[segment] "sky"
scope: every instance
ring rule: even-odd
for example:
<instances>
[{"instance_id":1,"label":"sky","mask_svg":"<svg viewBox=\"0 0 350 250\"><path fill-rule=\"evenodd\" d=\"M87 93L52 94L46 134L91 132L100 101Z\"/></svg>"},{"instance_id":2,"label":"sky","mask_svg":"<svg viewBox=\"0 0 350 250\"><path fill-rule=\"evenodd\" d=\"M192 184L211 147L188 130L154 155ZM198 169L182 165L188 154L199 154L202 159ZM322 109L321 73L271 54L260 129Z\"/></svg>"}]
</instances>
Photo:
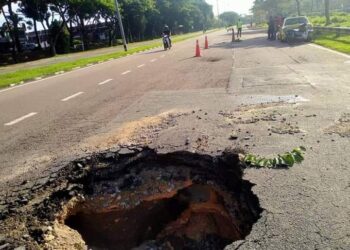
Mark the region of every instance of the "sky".
<instances>
[{"instance_id":1,"label":"sky","mask_svg":"<svg viewBox=\"0 0 350 250\"><path fill-rule=\"evenodd\" d=\"M213 5L213 10L215 15L217 16L217 3L218 1L219 8L219 12L222 13L226 11L234 11L238 13L239 14L248 14L250 13L250 9L252 8L254 0L206 0L209 4Z\"/></svg>"}]
</instances>

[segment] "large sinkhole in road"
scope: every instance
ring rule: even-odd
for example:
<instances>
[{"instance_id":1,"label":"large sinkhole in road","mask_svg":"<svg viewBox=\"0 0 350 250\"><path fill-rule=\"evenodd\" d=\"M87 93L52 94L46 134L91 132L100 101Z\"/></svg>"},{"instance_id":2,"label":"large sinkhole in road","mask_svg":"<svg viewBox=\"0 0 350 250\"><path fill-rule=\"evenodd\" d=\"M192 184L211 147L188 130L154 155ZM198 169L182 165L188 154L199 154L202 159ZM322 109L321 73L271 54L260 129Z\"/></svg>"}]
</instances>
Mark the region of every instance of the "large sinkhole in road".
<instances>
[{"instance_id":1,"label":"large sinkhole in road","mask_svg":"<svg viewBox=\"0 0 350 250\"><path fill-rule=\"evenodd\" d=\"M242 171L236 154L226 153L218 157L181 152L166 154L158 154L152 150L144 150L128 155L108 154L108 159L100 156L94 165L84 184L85 196L69 209L65 218L65 224L79 232L89 249L116 249L120 250L139 249L206 249L210 250L221 249L235 241L243 239L249 234L254 223L259 219L261 211L257 197L251 191L252 184L242 179Z\"/></svg>"}]
</instances>

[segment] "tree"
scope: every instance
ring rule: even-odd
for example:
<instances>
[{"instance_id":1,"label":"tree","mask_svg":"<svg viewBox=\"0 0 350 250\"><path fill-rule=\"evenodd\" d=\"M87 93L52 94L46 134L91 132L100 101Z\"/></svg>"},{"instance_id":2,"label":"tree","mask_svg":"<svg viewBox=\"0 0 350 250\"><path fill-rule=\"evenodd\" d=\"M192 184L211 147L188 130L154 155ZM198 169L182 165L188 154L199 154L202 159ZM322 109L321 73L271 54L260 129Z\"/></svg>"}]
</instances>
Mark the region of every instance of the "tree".
<instances>
[{"instance_id":1,"label":"tree","mask_svg":"<svg viewBox=\"0 0 350 250\"><path fill-rule=\"evenodd\" d=\"M300 0L294 0L296 1L297 9L298 16L301 16L301 5Z\"/></svg>"},{"instance_id":2,"label":"tree","mask_svg":"<svg viewBox=\"0 0 350 250\"><path fill-rule=\"evenodd\" d=\"M14 62L17 63L17 54L22 51L21 46L19 35L19 25L22 20L13 10L12 4L18 2L14 0L0 0L0 5L3 16L4 14L5 21L7 28L8 33L11 39L12 51L12 57ZM3 7L7 6L8 12L8 16L7 16Z\"/></svg>"},{"instance_id":3,"label":"tree","mask_svg":"<svg viewBox=\"0 0 350 250\"><path fill-rule=\"evenodd\" d=\"M7 18L8 25L11 38L12 38L14 47L13 49L17 51L17 52L21 52L22 50L19 35L19 24L22 19L13 11L13 7L12 4L18 2L14 0L3 0L1 4L2 6L6 5L8 9L9 16ZM6 18L5 12L4 11L2 7L2 9Z\"/></svg>"},{"instance_id":4,"label":"tree","mask_svg":"<svg viewBox=\"0 0 350 250\"><path fill-rule=\"evenodd\" d=\"M148 20L146 14L152 11L155 7L155 2L152 0L121 0L120 3L122 16L125 23L127 34L130 42L137 40L139 41L145 38L144 34L146 29Z\"/></svg>"},{"instance_id":5,"label":"tree","mask_svg":"<svg viewBox=\"0 0 350 250\"><path fill-rule=\"evenodd\" d=\"M81 38L83 47L83 50L88 47L88 40L86 36L86 30L85 26L86 26L85 22L91 19L96 11L96 4L95 6L96 0L88 0L90 1L82 0L70 0L69 2L69 6L68 13L70 18L75 21L75 22L79 28L81 34Z\"/></svg>"},{"instance_id":6,"label":"tree","mask_svg":"<svg viewBox=\"0 0 350 250\"><path fill-rule=\"evenodd\" d=\"M69 8L69 0L47 0L48 5L49 4L51 12L55 12L58 13L61 19L61 22L59 22L59 25L56 33L49 32L52 34L50 35L49 36L49 42L52 56L56 56L57 52L56 51L56 45L60 34L64 28L67 28L67 16ZM51 26L54 22L54 19L50 24L49 20L49 16L46 16L45 19L46 24L49 30L53 30Z\"/></svg>"},{"instance_id":7,"label":"tree","mask_svg":"<svg viewBox=\"0 0 350 250\"><path fill-rule=\"evenodd\" d=\"M34 19L32 23L34 28L34 29L38 46L41 48L41 42L38 34L37 23L37 22L41 22L42 23L48 11L48 7L46 2L42 0L22 0L20 4L21 12L28 18Z\"/></svg>"},{"instance_id":8,"label":"tree","mask_svg":"<svg viewBox=\"0 0 350 250\"><path fill-rule=\"evenodd\" d=\"M4 23L2 28L1 31L1 33L2 31L4 38L6 33L9 34L10 37L12 41L11 43L12 47L12 52L11 50L12 56L12 60L13 58L14 63L17 63L17 51L16 46L14 42L14 37L11 26L10 22L7 17L4 10L4 5L6 5L6 0L0 0L0 5L2 14L4 15L5 23Z\"/></svg>"},{"instance_id":9,"label":"tree","mask_svg":"<svg viewBox=\"0 0 350 250\"><path fill-rule=\"evenodd\" d=\"M214 16L212 6L208 4L204 1L200 1L199 6L199 8L202 14L204 19L203 22L203 30L207 30L211 26L213 19L214 21Z\"/></svg>"},{"instance_id":10,"label":"tree","mask_svg":"<svg viewBox=\"0 0 350 250\"><path fill-rule=\"evenodd\" d=\"M38 22L50 33L49 38L50 49L53 56L57 53L56 49L60 47L58 43L62 43L62 34L67 35L67 29L70 36L70 44L72 44L76 29L80 32L83 44L86 49L89 46L90 40L87 32L93 32L101 27L106 28L109 38L109 45L112 45L118 30L118 21L115 15L115 5L114 0L25 0L18 1L14 0L0 0L0 10L4 5L7 12L5 16L6 25L14 45L14 51L20 51L20 45L18 31L20 22L22 22L13 9L12 3L18 2L21 10L25 17L31 19L30 26L34 28L38 45L41 46L38 30ZM165 24L169 25L173 33L182 32L195 31L209 28L214 22L214 17L212 7L203 0L119 0L124 25L125 25L129 41L142 40L152 37L158 37L162 32ZM66 51L66 49L60 49L59 53Z\"/></svg>"},{"instance_id":11,"label":"tree","mask_svg":"<svg viewBox=\"0 0 350 250\"><path fill-rule=\"evenodd\" d=\"M55 45L55 52L56 52L60 54L68 53L70 49L70 42L68 29L65 25L63 29L61 29L61 25L59 21L56 20L51 23L49 33L50 37L54 37L54 39L57 35L56 41L57 39L57 41Z\"/></svg>"},{"instance_id":12,"label":"tree","mask_svg":"<svg viewBox=\"0 0 350 250\"><path fill-rule=\"evenodd\" d=\"M99 12L97 16L97 20L104 19L105 23L105 24L108 28L108 38L109 36L108 42L109 46L113 46L113 40L115 40L116 36L117 26L118 22L117 18L115 14L116 9L115 8L115 3L111 0L102 0L98 2L98 6Z\"/></svg>"},{"instance_id":13,"label":"tree","mask_svg":"<svg viewBox=\"0 0 350 250\"><path fill-rule=\"evenodd\" d=\"M235 12L225 12L219 15L219 19L226 25L224 26L232 26L237 22L239 18L239 14L238 14Z\"/></svg>"},{"instance_id":14,"label":"tree","mask_svg":"<svg viewBox=\"0 0 350 250\"><path fill-rule=\"evenodd\" d=\"M320 11L319 7L320 3L325 0L255 0L253 6L252 11L254 15L255 21L261 22L265 22L269 16L273 16L280 15L287 17L288 16L298 15L299 16L305 13L307 14L316 10Z\"/></svg>"},{"instance_id":15,"label":"tree","mask_svg":"<svg viewBox=\"0 0 350 250\"><path fill-rule=\"evenodd\" d=\"M194 31L200 30L204 28L205 24L211 23L214 19L213 17L212 6L208 5L205 0L179 0L175 1L165 0L156 0L156 10L159 14L154 17L156 19L155 23L157 23L156 32L159 34L166 23L175 33L181 26L181 31L185 32Z\"/></svg>"},{"instance_id":16,"label":"tree","mask_svg":"<svg viewBox=\"0 0 350 250\"><path fill-rule=\"evenodd\" d=\"M329 25L331 23L330 20L330 2L329 0L325 0L325 13L326 21L326 25Z\"/></svg>"}]
</instances>

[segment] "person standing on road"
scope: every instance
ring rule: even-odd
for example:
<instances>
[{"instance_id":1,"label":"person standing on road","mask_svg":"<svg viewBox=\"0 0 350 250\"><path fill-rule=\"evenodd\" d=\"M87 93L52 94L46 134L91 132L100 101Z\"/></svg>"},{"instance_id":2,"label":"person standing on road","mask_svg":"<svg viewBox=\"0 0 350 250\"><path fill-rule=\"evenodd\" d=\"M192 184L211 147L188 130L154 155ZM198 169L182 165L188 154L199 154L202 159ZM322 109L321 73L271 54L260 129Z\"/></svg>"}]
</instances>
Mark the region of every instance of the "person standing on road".
<instances>
[{"instance_id":1,"label":"person standing on road","mask_svg":"<svg viewBox=\"0 0 350 250\"><path fill-rule=\"evenodd\" d=\"M238 30L237 37L238 38L242 37L242 29L243 23L240 18L239 20L238 18L237 27Z\"/></svg>"},{"instance_id":2,"label":"person standing on road","mask_svg":"<svg viewBox=\"0 0 350 250\"><path fill-rule=\"evenodd\" d=\"M270 15L268 26L268 40L272 40L274 39L275 29L275 19L271 16Z\"/></svg>"},{"instance_id":3,"label":"person standing on road","mask_svg":"<svg viewBox=\"0 0 350 250\"><path fill-rule=\"evenodd\" d=\"M282 39L281 35L282 33L282 28L284 20L282 16L280 14L278 17L277 15L276 22L276 27L275 25L276 29L275 31L276 33L276 40L278 37L278 40L281 40Z\"/></svg>"}]
</instances>

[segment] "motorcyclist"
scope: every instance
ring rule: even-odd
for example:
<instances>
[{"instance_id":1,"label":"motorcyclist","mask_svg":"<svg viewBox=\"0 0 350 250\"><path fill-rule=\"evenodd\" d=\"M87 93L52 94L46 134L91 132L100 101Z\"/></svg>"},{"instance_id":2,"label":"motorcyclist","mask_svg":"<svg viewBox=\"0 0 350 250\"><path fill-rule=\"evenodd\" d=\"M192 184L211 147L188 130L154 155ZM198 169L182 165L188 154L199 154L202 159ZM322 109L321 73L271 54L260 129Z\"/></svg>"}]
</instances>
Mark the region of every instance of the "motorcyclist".
<instances>
[{"instance_id":1,"label":"motorcyclist","mask_svg":"<svg viewBox=\"0 0 350 250\"><path fill-rule=\"evenodd\" d=\"M168 36L169 42L170 43L169 46L172 47L171 32L171 31L168 25L165 25L163 31L163 37L164 35Z\"/></svg>"}]
</instances>

